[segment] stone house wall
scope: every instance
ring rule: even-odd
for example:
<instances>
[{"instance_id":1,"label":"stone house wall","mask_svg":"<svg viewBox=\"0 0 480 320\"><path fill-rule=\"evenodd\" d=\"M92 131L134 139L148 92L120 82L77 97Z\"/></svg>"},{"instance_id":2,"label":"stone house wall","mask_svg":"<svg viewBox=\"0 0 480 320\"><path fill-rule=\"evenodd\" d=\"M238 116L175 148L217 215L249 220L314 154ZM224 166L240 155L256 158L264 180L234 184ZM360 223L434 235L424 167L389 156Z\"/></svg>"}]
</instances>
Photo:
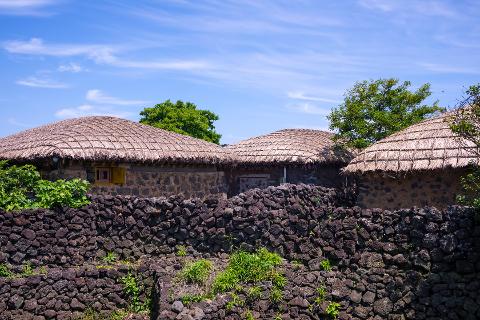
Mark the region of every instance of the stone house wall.
<instances>
[{"instance_id":1,"label":"stone house wall","mask_svg":"<svg viewBox=\"0 0 480 320\"><path fill-rule=\"evenodd\" d=\"M461 193L460 177L467 172L463 169L451 169L447 170L438 170L420 171L398 174L393 174L367 173L358 177L358 191L357 204L363 208L373 208L394 209L428 206L434 206L439 208L443 208L456 203L456 196Z\"/></svg>"},{"instance_id":2,"label":"stone house wall","mask_svg":"<svg viewBox=\"0 0 480 320\"><path fill-rule=\"evenodd\" d=\"M229 188L229 195L234 195L255 188L265 188L269 186L277 186L284 182L284 165L263 166L255 166L247 167L241 166L232 168L226 171ZM286 183L297 184L309 184L318 185L326 187L341 187L344 179L340 174L340 166L332 165L300 166L290 166L286 165Z\"/></svg>"},{"instance_id":3,"label":"stone house wall","mask_svg":"<svg viewBox=\"0 0 480 320\"><path fill-rule=\"evenodd\" d=\"M140 165L128 163L97 163L87 162L71 161L65 163L61 167L54 170L44 170L42 174L50 179L59 179L80 178L90 181L92 184L90 192L93 194L112 195L128 195L146 197L154 197L175 195L178 194L187 197L196 197L203 198L212 195L225 197L227 193L227 186L224 172L214 166L192 166L154 165ZM95 182L95 167L121 167L126 169L125 184L121 185L115 184L103 184Z\"/></svg>"}]
</instances>

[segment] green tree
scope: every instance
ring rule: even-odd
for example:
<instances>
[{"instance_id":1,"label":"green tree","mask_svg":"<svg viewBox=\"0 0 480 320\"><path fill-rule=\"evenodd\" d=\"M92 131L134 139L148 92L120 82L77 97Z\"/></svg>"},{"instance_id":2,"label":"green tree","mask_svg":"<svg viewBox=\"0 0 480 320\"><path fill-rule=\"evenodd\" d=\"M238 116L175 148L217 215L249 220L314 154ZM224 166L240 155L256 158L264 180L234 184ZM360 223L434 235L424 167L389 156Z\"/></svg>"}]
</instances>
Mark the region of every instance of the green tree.
<instances>
[{"instance_id":1,"label":"green tree","mask_svg":"<svg viewBox=\"0 0 480 320\"><path fill-rule=\"evenodd\" d=\"M473 142L479 148L469 148L468 150L474 153L473 155L480 159L480 82L479 84L471 86L466 90L466 97L458 103L452 117L450 119L450 128L454 132L467 141ZM480 212L480 168L477 162L473 162L468 173L461 178L461 185L463 189L463 194L459 195L457 199L460 204L471 206L475 208Z\"/></svg>"},{"instance_id":2,"label":"green tree","mask_svg":"<svg viewBox=\"0 0 480 320\"><path fill-rule=\"evenodd\" d=\"M177 101L176 103L172 103L169 99L164 102L156 105L150 108L146 108L139 113L142 117L140 120L141 123L201 139L218 144L222 136L215 131L214 122L219 119L218 115L210 111L197 109L196 105L190 102Z\"/></svg>"},{"instance_id":3,"label":"green tree","mask_svg":"<svg viewBox=\"0 0 480 320\"><path fill-rule=\"evenodd\" d=\"M391 78L358 82L345 95L344 102L332 111L328 117L331 129L337 132L334 138L339 144L356 148L364 148L390 135L422 120L431 115L444 109L438 106L438 101L430 105L423 103L431 94L429 83L423 85L415 91L408 90L411 84L408 80L400 83L398 79Z\"/></svg>"}]
</instances>

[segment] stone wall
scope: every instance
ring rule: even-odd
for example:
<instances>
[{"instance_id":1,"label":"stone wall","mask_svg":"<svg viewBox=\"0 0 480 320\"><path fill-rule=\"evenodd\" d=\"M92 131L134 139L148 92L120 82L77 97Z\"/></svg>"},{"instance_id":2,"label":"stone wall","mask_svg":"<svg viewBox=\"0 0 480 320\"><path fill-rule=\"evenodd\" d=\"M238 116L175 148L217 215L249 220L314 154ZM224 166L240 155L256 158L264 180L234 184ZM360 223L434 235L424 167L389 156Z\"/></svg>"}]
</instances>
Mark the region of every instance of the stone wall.
<instances>
[{"instance_id":1,"label":"stone wall","mask_svg":"<svg viewBox=\"0 0 480 320\"><path fill-rule=\"evenodd\" d=\"M241 166L232 168L226 171L229 188L229 195L234 195L255 188L264 188L270 186L277 186L284 182L284 166L280 165L245 167ZM340 174L341 167L336 165L310 165L308 166L286 166L286 183L297 184L312 184L332 188L342 187L344 178Z\"/></svg>"},{"instance_id":2,"label":"stone wall","mask_svg":"<svg viewBox=\"0 0 480 320\"><path fill-rule=\"evenodd\" d=\"M178 263L155 270L154 319L173 319L186 313L202 315L197 319L243 319L247 307L261 319L279 315L284 319L323 319L326 305L315 305L316 289L323 285L327 293L326 300L340 303L340 319L479 319L480 312L480 226L474 222L474 211L460 207L451 207L441 211L431 207L390 211L378 209L361 209L357 207L340 207L344 199L332 189L303 185L284 185L261 190L252 190L227 200L210 199L202 200L177 197L150 199L115 197L99 197L89 206L83 209L38 210L13 213L0 213L0 262L19 267L27 261L36 266L46 265L50 268L92 265L108 252L113 251L122 259L148 258L165 262L179 244L187 246L190 255L212 259L227 259L224 253L239 247L250 249L264 246L279 253L287 259L282 267L288 279L281 302L271 303L267 297L259 298L245 306L231 309L226 307L230 296L218 296L213 301L197 303L180 310L178 300L180 292L169 294L160 289L166 287L181 267ZM2 314L17 312L13 289L0 289L2 301L11 301ZM333 266L331 271L322 270L321 262L328 258ZM24 300L33 299L25 296L30 290L25 287ZM301 261L304 266L300 266L292 260ZM30 312L22 305L22 312ZM68 309L67 303L62 307Z\"/></svg>"},{"instance_id":3,"label":"stone wall","mask_svg":"<svg viewBox=\"0 0 480 320\"><path fill-rule=\"evenodd\" d=\"M454 170L435 170L387 175L378 173L368 173L358 177L358 191L357 204L364 208L381 208L393 210L403 208L409 208L415 206L434 206L440 208L445 208L449 205L455 204L456 195L461 194L460 177L465 174L465 170L458 169Z\"/></svg>"}]
</instances>

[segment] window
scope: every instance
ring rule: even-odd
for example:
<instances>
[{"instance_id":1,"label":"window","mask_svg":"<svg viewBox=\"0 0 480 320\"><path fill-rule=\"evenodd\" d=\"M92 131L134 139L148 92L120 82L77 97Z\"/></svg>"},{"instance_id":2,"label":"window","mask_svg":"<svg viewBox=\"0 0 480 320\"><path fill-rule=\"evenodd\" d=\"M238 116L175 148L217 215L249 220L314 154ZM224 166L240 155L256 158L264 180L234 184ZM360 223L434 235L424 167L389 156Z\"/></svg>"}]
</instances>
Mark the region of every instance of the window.
<instances>
[{"instance_id":1,"label":"window","mask_svg":"<svg viewBox=\"0 0 480 320\"><path fill-rule=\"evenodd\" d=\"M95 182L102 183L110 183L111 181L111 169L109 168L97 168L96 171L96 177Z\"/></svg>"},{"instance_id":2,"label":"window","mask_svg":"<svg viewBox=\"0 0 480 320\"><path fill-rule=\"evenodd\" d=\"M101 167L95 169L95 183L100 184L109 184L124 185L126 181L126 169L122 167Z\"/></svg>"}]
</instances>

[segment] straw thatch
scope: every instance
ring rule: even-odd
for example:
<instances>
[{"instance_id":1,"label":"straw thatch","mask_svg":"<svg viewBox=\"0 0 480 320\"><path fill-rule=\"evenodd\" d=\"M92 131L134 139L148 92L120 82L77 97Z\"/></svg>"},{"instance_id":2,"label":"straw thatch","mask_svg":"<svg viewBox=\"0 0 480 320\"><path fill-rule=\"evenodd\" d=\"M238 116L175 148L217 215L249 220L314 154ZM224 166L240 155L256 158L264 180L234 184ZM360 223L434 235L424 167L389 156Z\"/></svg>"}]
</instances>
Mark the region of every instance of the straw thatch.
<instances>
[{"instance_id":1,"label":"straw thatch","mask_svg":"<svg viewBox=\"0 0 480 320\"><path fill-rule=\"evenodd\" d=\"M332 140L333 134L325 131L305 129L285 129L268 134L248 139L227 147L241 164L297 164L301 165L327 163L339 163L344 164L348 162L352 157L349 152L344 151L337 148Z\"/></svg>"},{"instance_id":2,"label":"straw thatch","mask_svg":"<svg viewBox=\"0 0 480 320\"><path fill-rule=\"evenodd\" d=\"M5 159L21 161L29 161L55 157L67 159L101 161L148 162L197 163L208 164L229 161L228 152L219 146L202 140L160 129L123 119L104 116L90 116L62 121L25 131L0 139L0 159Z\"/></svg>"},{"instance_id":3,"label":"straw thatch","mask_svg":"<svg viewBox=\"0 0 480 320\"><path fill-rule=\"evenodd\" d=\"M472 161L478 163L475 144L459 137L450 130L450 124L449 120L453 113L445 113L437 117L425 120L417 124L413 125L374 144L364 150L356 157L351 162L344 170L346 172L364 172L375 171L404 172L415 170L428 170L448 168L458 168L468 166Z\"/></svg>"}]
</instances>

